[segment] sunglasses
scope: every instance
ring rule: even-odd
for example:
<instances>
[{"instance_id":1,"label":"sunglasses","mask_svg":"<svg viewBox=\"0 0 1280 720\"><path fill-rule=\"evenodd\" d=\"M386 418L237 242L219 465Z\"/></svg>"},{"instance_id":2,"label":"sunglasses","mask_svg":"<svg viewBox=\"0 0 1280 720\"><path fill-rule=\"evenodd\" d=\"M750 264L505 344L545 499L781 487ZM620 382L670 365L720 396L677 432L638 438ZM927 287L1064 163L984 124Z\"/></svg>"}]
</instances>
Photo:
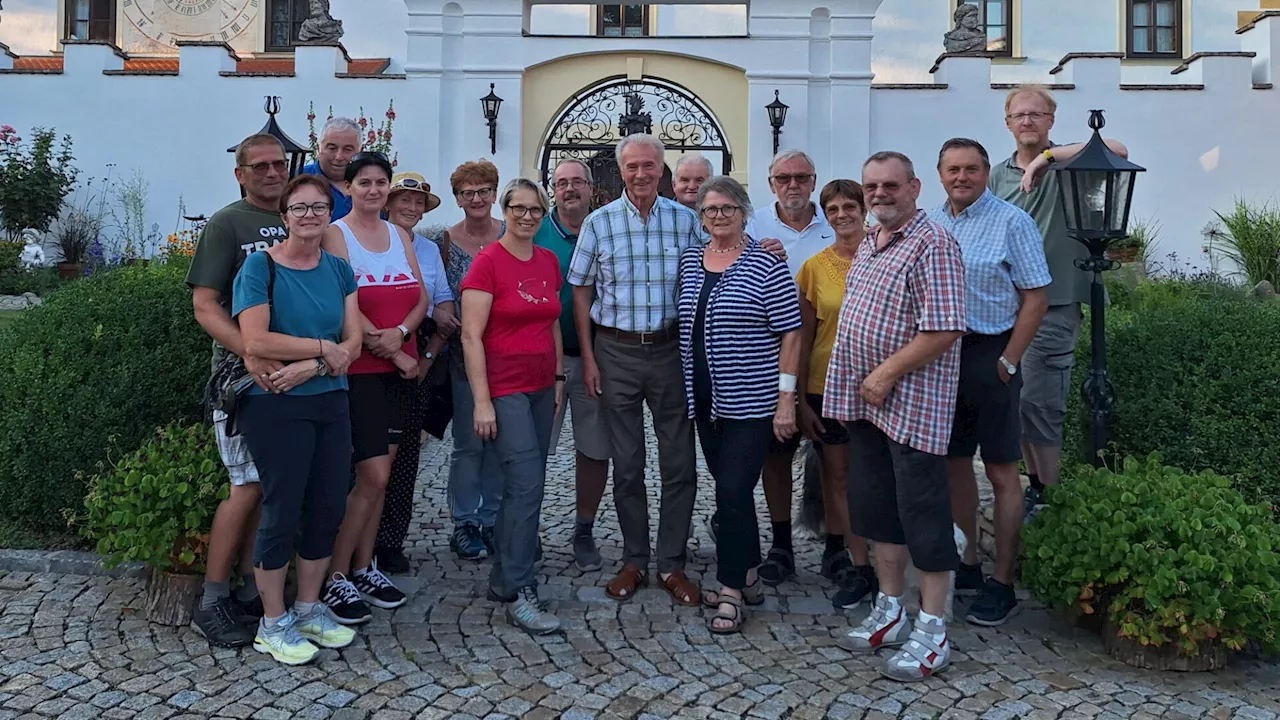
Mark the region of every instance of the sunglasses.
<instances>
[{"instance_id":1,"label":"sunglasses","mask_svg":"<svg viewBox=\"0 0 1280 720\"><path fill-rule=\"evenodd\" d=\"M273 170L280 174L287 172L288 168L288 164L286 160L279 160L275 161L256 163L251 165L245 164L239 166L251 170L254 175L260 177L266 176L269 171Z\"/></svg>"},{"instance_id":2,"label":"sunglasses","mask_svg":"<svg viewBox=\"0 0 1280 720\"><path fill-rule=\"evenodd\" d=\"M426 183L419 182L418 180L411 178L405 178L396 183L396 186L408 189L417 189L425 187Z\"/></svg>"},{"instance_id":3,"label":"sunglasses","mask_svg":"<svg viewBox=\"0 0 1280 720\"><path fill-rule=\"evenodd\" d=\"M388 156L384 153L376 151L363 151L352 157L351 162L358 162L363 160L372 159L387 163L390 163Z\"/></svg>"}]
</instances>

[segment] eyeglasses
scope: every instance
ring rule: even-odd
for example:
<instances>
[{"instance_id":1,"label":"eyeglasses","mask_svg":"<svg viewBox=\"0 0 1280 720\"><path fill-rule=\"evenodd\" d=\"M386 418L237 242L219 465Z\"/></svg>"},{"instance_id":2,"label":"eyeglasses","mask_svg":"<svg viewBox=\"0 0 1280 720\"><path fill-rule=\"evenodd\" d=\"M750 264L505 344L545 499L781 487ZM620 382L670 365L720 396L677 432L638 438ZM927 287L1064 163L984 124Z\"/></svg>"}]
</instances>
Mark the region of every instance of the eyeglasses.
<instances>
[{"instance_id":1,"label":"eyeglasses","mask_svg":"<svg viewBox=\"0 0 1280 720\"><path fill-rule=\"evenodd\" d=\"M573 179L564 179L556 181L552 186L559 191L567 188L580 189L590 184L582 179L575 178Z\"/></svg>"},{"instance_id":2,"label":"eyeglasses","mask_svg":"<svg viewBox=\"0 0 1280 720\"><path fill-rule=\"evenodd\" d=\"M315 203L311 204L297 203L287 207L289 214L297 218L302 218L307 216L308 212L317 216L328 215L331 210L330 205L326 203Z\"/></svg>"},{"instance_id":3,"label":"eyeglasses","mask_svg":"<svg viewBox=\"0 0 1280 720\"><path fill-rule=\"evenodd\" d=\"M887 194L896 194L904 185L896 182L888 182L883 184L869 183L863 183L864 194L869 195L875 194L877 190L882 190Z\"/></svg>"},{"instance_id":4,"label":"eyeglasses","mask_svg":"<svg viewBox=\"0 0 1280 720\"><path fill-rule=\"evenodd\" d=\"M372 159L387 163L390 163L388 156L384 153L377 151L363 151L353 156L351 160L352 163L368 159Z\"/></svg>"},{"instance_id":5,"label":"eyeglasses","mask_svg":"<svg viewBox=\"0 0 1280 720\"><path fill-rule=\"evenodd\" d=\"M495 188L487 187L476 190L463 190L455 193L465 201L471 201L476 198L487 199L495 193Z\"/></svg>"},{"instance_id":6,"label":"eyeglasses","mask_svg":"<svg viewBox=\"0 0 1280 720\"><path fill-rule=\"evenodd\" d=\"M250 169L254 175L261 177L266 175L271 169L282 174L288 171L288 162L282 159L274 161L257 163L251 165L243 164L238 167Z\"/></svg>"},{"instance_id":7,"label":"eyeglasses","mask_svg":"<svg viewBox=\"0 0 1280 720\"><path fill-rule=\"evenodd\" d=\"M816 176L812 174L803 174L791 175L782 174L771 177L775 184L782 186L789 185L794 182L800 185L804 185L814 180Z\"/></svg>"},{"instance_id":8,"label":"eyeglasses","mask_svg":"<svg viewBox=\"0 0 1280 720\"><path fill-rule=\"evenodd\" d=\"M1048 117L1052 117L1052 113L1040 112L1023 112L1006 115L1007 120L1019 123L1029 119L1034 122L1038 122Z\"/></svg>"},{"instance_id":9,"label":"eyeglasses","mask_svg":"<svg viewBox=\"0 0 1280 720\"><path fill-rule=\"evenodd\" d=\"M726 218L734 217L742 208L734 205L725 205L723 206L710 206L701 208L701 212L704 217L713 218L721 217Z\"/></svg>"},{"instance_id":10,"label":"eyeglasses","mask_svg":"<svg viewBox=\"0 0 1280 720\"><path fill-rule=\"evenodd\" d=\"M545 215L546 210L539 206L509 205L504 209L516 217L530 217L534 219L540 219Z\"/></svg>"}]
</instances>

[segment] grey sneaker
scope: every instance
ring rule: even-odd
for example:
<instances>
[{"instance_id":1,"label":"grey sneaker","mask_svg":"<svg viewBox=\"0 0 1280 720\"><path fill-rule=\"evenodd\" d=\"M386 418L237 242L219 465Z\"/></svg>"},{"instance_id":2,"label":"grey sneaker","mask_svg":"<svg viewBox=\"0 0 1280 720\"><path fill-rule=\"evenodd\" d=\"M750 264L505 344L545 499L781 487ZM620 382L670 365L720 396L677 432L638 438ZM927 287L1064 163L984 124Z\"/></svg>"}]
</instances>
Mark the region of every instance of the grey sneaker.
<instances>
[{"instance_id":1,"label":"grey sneaker","mask_svg":"<svg viewBox=\"0 0 1280 720\"><path fill-rule=\"evenodd\" d=\"M595 544L592 532L593 526L579 523L575 527L573 542L573 548L576 566L584 572L600 570L602 566L602 557Z\"/></svg>"},{"instance_id":2,"label":"grey sneaker","mask_svg":"<svg viewBox=\"0 0 1280 720\"><path fill-rule=\"evenodd\" d=\"M261 620L253 644L254 649L261 653L269 654L279 662L288 665L301 665L312 661L319 652L318 648L306 639L300 632L293 614L289 611L274 628L268 628L266 619Z\"/></svg>"},{"instance_id":3,"label":"grey sneaker","mask_svg":"<svg viewBox=\"0 0 1280 720\"><path fill-rule=\"evenodd\" d=\"M544 635L558 632L561 627L560 621L543 606L539 601L536 590L533 586L526 586L518 591L515 600L506 605L505 614L508 622L534 635Z\"/></svg>"},{"instance_id":4,"label":"grey sneaker","mask_svg":"<svg viewBox=\"0 0 1280 720\"><path fill-rule=\"evenodd\" d=\"M949 665L951 652L950 645L945 626L941 619L925 622L917 619L905 645L886 662L880 671L885 677L904 682L918 682L934 675ZM940 634L941 640L937 639Z\"/></svg>"},{"instance_id":5,"label":"grey sneaker","mask_svg":"<svg viewBox=\"0 0 1280 720\"><path fill-rule=\"evenodd\" d=\"M861 624L837 638L837 644L844 649L856 653L873 653L883 647L896 647L907 643L911 630L910 622L900 604L895 608L886 596L880 594L876 598L871 611Z\"/></svg>"}]
</instances>

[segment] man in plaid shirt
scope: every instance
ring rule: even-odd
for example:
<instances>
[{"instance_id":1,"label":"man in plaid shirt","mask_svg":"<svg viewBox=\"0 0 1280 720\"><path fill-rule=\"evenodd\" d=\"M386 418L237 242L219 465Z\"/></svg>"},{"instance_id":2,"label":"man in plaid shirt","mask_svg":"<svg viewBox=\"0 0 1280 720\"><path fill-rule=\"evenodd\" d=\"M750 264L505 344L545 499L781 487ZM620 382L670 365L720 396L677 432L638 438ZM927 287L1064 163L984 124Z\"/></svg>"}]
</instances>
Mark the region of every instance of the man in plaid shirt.
<instances>
[{"instance_id":1,"label":"man in plaid shirt","mask_svg":"<svg viewBox=\"0 0 1280 720\"><path fill-rule=\"evenodd\" d=\"M865 162L862 182L866 204L877 219L854 258L825 385L823 415L846 422L850 437L849 489L851 533L874 540L880 591L869 617L839 641L849 651L874 652L882 647L901 647L881 671L888 677L904 681L919 681L948 666L951 652L944 621L950 576L959 563L954 537L946 459L959 378L960 349L956 342L966 331L964 269L960 249L954 238L916 206L921 187L910 160L899 152L879 152ZM920 573L922 608L912 628L902 603L908 554Z\"/></svg>"}]
</instances>

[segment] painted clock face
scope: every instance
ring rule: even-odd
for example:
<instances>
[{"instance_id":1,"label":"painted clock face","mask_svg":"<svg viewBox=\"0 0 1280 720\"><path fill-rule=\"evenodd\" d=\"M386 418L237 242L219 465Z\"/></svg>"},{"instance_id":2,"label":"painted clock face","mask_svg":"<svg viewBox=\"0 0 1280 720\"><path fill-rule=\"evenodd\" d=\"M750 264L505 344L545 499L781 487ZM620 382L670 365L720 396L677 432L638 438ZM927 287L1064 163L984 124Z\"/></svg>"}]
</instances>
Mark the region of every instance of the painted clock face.
<instances>
[{"instance_id":1,"label":"painted clock face","mask_svg":"<svg viewBox=\"0 0 1280 720\"><path fill-rule=\"evenodd\" d=\"M261 0L123 0L123 14L136 31L151 41L173 47L179 41L215 41L230 42L254 26L260 11Z\"/></svg>"}]
</instances>

